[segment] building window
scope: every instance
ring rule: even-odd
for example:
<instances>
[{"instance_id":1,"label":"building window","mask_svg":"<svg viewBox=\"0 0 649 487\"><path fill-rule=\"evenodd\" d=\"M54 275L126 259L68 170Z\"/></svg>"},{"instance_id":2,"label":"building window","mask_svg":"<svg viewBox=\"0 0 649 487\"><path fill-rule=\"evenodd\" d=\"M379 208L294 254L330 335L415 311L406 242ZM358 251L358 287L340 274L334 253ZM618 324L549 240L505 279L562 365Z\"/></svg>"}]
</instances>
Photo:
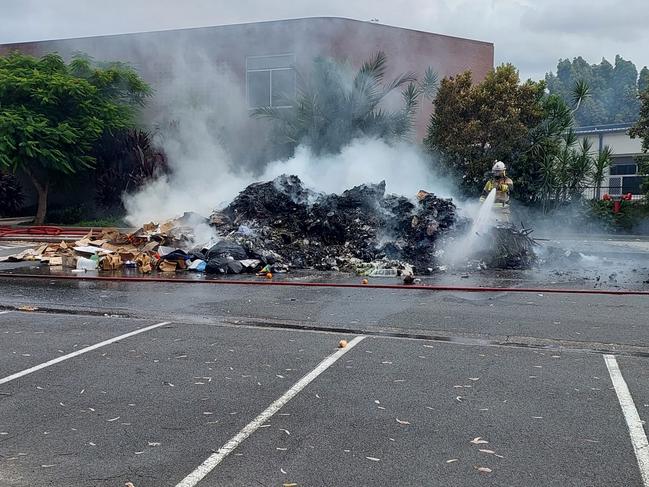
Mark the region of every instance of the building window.
<instances>
[{"instance_id":1,"label":"building window","mask_svg":"<svg viewBox=\"0 0 649 487\"><path fill-rule=\"evenodd\" d=\"M635 175L637 172L637 164L615 164L610 167L610 175Z\"/></svg>"},{"instance_id":2,"label":"building window","mask_svg":"<svg viewBox=\"0 0 649 487\"><path fill-rule=\"evenodd\" d=\"M280 108L286 108L291 107L296 95L296 75L294 67L295 63L295 56L291 54L281 54L283 55L260 56L246 57L246 84L248 104L250 108L265 107L270 106Z\"/></svg>"}]
</instances>

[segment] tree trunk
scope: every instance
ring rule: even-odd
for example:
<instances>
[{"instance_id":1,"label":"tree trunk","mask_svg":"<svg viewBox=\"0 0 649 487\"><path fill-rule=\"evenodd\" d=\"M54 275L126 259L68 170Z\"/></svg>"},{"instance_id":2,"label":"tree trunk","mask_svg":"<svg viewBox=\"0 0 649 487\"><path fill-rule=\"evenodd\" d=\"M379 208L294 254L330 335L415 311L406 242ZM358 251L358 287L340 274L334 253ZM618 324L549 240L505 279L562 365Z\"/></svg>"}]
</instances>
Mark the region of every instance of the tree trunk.
<instances>
[{"instance_id":1,"label":"tree trunk","mask_svg":"<svg viewBox=\"0 0 649 487\"><path fill-rule=\"evenodd\" d=\"M34 186L37 192L38 198L38 203L36 216L35 223L37 225L44 225L47 209L47 202L48 198L49 182L41 183L38 180L33 174L32 172L25 168L24 167L24 172L28 175Z\"/></svg>"},{"instance_id":2,"label":"tree trunk","mask_svg":"<svg viewBox=\"0 0 649 487\"><path fill-rule=\"evenodd\" d=\"M38 204L35 223L37 225L44 225L47 210L47 206L49 183L44 184L36 188L38 193Z\"/></svg>"}]
</instances>

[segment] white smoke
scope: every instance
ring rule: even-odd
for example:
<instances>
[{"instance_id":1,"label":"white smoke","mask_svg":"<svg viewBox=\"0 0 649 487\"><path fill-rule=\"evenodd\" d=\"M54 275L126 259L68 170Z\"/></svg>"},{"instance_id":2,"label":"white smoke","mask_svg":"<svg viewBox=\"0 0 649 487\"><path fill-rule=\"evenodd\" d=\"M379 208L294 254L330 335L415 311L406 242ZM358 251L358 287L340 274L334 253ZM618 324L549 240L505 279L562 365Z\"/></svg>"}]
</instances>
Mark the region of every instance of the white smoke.
<instances>
[{"instance_id":1,"label":"white smoke","mask_svg":"<svg viewBox=\"0 0 649 487\"><path fill-rule=\"evenodd\" d=\"M449 182L435 175L431 169L430 162L413 143L405 143L389 144L379 139L359 139L353 141L338 154L317 157L312 154L308 147L302 146L298 147L293 158L286 161L276 161L269 164L261 179L271 179L282 174L293 174L299 176L306 185L317 190L332 193L339 193L354 186L366 183L377 183L385 179L387 192L413 197L419 189L424 189L444 197L450 197L452 193Z\"/></svg>"},{"instance_id":2,"label":"white smoke","mask_svg":"<svg viewBox=\"0 0 649 487\"><path fill-rule=\"evenodd\" d=\"M223 143L223 138L244 137L241 130L248 118L248 111L240 85L224 65L215 64L204 51L195 51L190 55L179 46L178 53L170 53L170 72L166 74L164 84L156 87L155 99L150 110L145 115L156 132L155 142L167 155L170 173L148 184L136 193L123 196L128 222L133 225L140 225L146 222L166 220L190 211L209 216L210 212L221 202L228 200L240 190L243 183L250 180L250 175L239 173Z\"/></svg>"},{"instance_id":3,"label":"white smoke","mask_svg":"<svg viewBox=\"0 0 649 487\"><path fill-rule=\"evenodd\" d=\"M218 143L212 139L197 117L177 134L189 138L194 143L185 143L181 140L167 140L164 146L171 163L172 173L155 181L136 194L128 196L125 201L129 222L136 225L149 221L160 221L181 215L186 210L209 216L212 211L228 202L249 184L253 182L270 180L282 174L298 175L306 186L321 192L338 193L357 185L386 180L386 192L413 197L421 188L442 197L453 197L452 185L446 180L434 174L426 157L413 144L403 143L392 145L378 139L363 139L355 140L338 154L315 157L307 146L297 147L294 157L269 163L263 174L255 177L250 173L233 173L228 155Z\"/></svg>"},{"instance_id":4,"label":"white smoke","mask_svg":"<svg viewBox=\"0 0 649 487\"><path fill-rule=\"evenodd\" d=\"M453 196L452 183L436 176L432 170L430 158L413 142L388 143L377 139L359 139L353 141L338 154L316 157L307 146L299 146L291 159L273 161L271 156L264 156L269 144L263 132L269 122L251 119L242 83L226 66L217 63L203 50L190 50L182 44L167 54L170 61L162 77L164 84L156 87L155 98L145 116L156 129L156 142L168 157L170 172L149 184L134 194L123 195L128 223L135 226L151 221L161 222L191 211L206 216L230 201L250 183L272 179L282 174L297 175L309 187L317 191L339 193L356 185L386 181L387 192L413 197L422 188L443 197Z\"/></svg>"}]
</instances>

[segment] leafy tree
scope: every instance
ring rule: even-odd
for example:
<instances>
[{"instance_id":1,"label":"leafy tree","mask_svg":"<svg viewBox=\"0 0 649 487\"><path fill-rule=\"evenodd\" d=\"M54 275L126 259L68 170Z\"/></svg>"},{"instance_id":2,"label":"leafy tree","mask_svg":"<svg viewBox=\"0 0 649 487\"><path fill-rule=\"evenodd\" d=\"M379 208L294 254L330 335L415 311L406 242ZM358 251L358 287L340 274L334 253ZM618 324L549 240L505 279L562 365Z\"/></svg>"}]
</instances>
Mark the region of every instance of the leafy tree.
<instances>
[{"instance_id":1,"label":"leafy tree","mask_svg":"<svg viewBox=\"0 0 649 487\"><path fill-rule=\"evenodd\" d=\"M581 198L584 187L592 182L601 186L604 171L610 162L610 149L606 148L598 158L593 156L591 143L587 140L579 142L574 130L574 115L588 103L591 91L590 86L583 80L577 81L569 92L570 106L561 96L544 93L544 83L521 82L514 67L506 64L491 72L482 83L472 86L470 72L443 80L435 100L435 112L431 117L426 144L430 150L439 154L441 164L456 176L468 193L476 195L482 187L485 177L495 159L503 160L509 168L509 174L514 181L514 198L528 204L539 204L546 212L566 202Z\"/></svg>"},{"instance_id":2,"label":"leafy tree","mask_svg":"<svg viewBox=\"0 0 649 487\"><path fill-rule=\"evenodd\" d=\"M91 153L94 143L105 133L126 129L134 125L137 108L143 106L151 90L133 69L121 63L95 64L87 57L75 57L68 65L58 54L50 54L39 58L15 52L0 58L0 168L24 172L31 180L38 194L37 224L42 224L45 220L49 190L59 179L94 166L95 160Z\"/></svg>"},{"instance_id":3,"label":"leafy tree","mask_svg":"<svg viewBox=\"0 0 649 487\"><path fill-rule=\"evenodd\" d=\"M647 66L643 67L639 74L638 83L638 89L640 94L641 94L646 91L649 90L649 69Z\"/></svg>"},{"instance_id":4,"label":"leafy tree","mask_svg":"<svg viewBox=\"0 0 649 487\"><path fill-rule=\"evenodd\" d=\"M315 58L309 78L301 77L297 99L286 102L295 108L260 107L252 112L254 117L269 119L274 122L273 127L278 138L292 150L300 143L307 144L315 154L336 153L353 139L364 136L392 140L406 138L412 130L415 113L421 96L434 96L438 77L431 69L427 70L422 83L416 83L415 73L402 74L391 80L386 81L387 57L382 51L368 59L355 74L350 65L326 58ZM402 107L398 111L388 111L382 107L386 98L401 87Z\"/></svg>"},{"instance_id":5,"label":"leafy tree","mask_svg":"<svg viewBox=\"0 0 649 487\"><path fill-rule=\"evenodd\" d=\"M591 65L581 57L575 58L571 61L567 59L560 59L557 68L557 74L549 73L545 77L549 92L560 96L567 102L571 102L571 92L576 82L581 81L587 83L591 90L591 97L585 101L579 112L575 116L576 124L580 126L613 123L630 122L635 121L638 115L639 105L637 98L638 91L649 75L649 71L639 77L635 64L617 55L614 66L604 58L599 64Z\"/></svg>"},{"instance_id":6,"label":"leafy tree","mask_svg":"<svg viewBox=\"0 0 649 487\"><path fill-rule=\"evenodd\" d=\"M530 147L515 166L524 170L521 183L516 185L526 191L517 193L517 199L529 203L538 203L547 212L570 201L580 200L584 189L588 184L596 185L596 198L604 178L605 169L611 164L612 150L606 145L598 156L593 155L592 144L587 138L578 143L574 130L574 117L588 102L591 91L590 87L584 80L578 80L573 87L569 96L572 102L571 107L558 95L548 95L543 99L544 113L542 122L530 131Z\"/></svg>"},{"instance_id":7,"label":"leafy tree","mask_svg":"<svg viewBox=\"0 0 649 487\"><path fill-rule=\"evenodd\" d=\"M434 102L435 110L431 117L424 143L431 152L438 154L444 169L456 176L467 193L477 193L484 185L484 178L496 159L501 160L513 169L517 161L529 146L528 138L530 130L541 122L544 114L542 102L546 84L529 80L521 84L519 74L514 65L506 64L491 71L481 83L473 85L470 71L442 80Z\"/></svg>"},{"instance_id":8,"label":"leafy tree","mask_svg":"<svg viewBox=\"0 0 649 487\"><path fill-rule=\"evenodd\" d=\"M640 116L638 120L630 130L629 133L632 138L636 138L637 137L642 139L642 149L644 153L649 152L649 87L640 94L641 105Z\"/></svg>"},{"instance_id":9,"label":"leafy tree","mask_svg":"<svg viewBox=\"0 0 649 487\"><path fill-rule=\"evenodd\" d=\"M95 143L93 153L96 160L95 182L97 204L105 210L112 210L123 211L122 195L126 192L134 192L147 183L168 172L168 166L166 154L154 145L154 134L147 131L135 129L111 134L105 134Z\"/></svg>"},{"instance_id":10,"label":"leafy tree","mask_svg":"<svg viewBox=\"0 0 649 487\"><path fill-rule=\"evenodd\" d=\"M639 168L639 174L644 175L645 179L642 188L649 198L649 85L640 95L641 104L640 117L634 126L630 129L629 133L632 138L640 138L642 141L642 150L644 154L638 158Z\"/></svg>"}]
</instances>

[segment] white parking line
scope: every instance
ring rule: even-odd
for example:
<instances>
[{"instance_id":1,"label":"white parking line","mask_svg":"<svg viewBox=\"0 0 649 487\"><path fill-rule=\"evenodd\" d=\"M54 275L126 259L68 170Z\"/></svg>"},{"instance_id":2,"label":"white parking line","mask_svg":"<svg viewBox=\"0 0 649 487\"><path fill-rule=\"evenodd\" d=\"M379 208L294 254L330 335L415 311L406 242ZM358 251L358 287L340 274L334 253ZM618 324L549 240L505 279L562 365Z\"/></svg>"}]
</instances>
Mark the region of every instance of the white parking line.
<instances>
[{"instance_id":1,"label":"white parking line","mask_svg":"<svg viewBox=\"0 0 649 487\"><path fill-rule=\"evenodd\" d=\"M349 342L347 346L337 351L325 359L314 369L296 383L284 394L254 419L216 452L211 455L200 465L180 482L175 487L193 487L207 475L247 438L285 405L289 401L294 397L310 383L356 345L366 337L364 336L358 336Z\"/></svg>"},{"instance_id":2,"label":"white parking line","mask_svg":"<svg viewBox=\"0 0 649 487\"><path fill-rule=\"evenodd\" d=\"M604 359L607 367L628 427L632 444L634 449L643 482L644 487L649 487L649 443L636 407L627 385L622 375L618 364L614 355L604 355Z\"/></svg>"},{"instance_id":3,"label":"white parking line","mask_svg":"<svg viewBox=\"0 0 649 487\"><path fill-rule=\"evenodd\" d=\"M0 311L0 315L9 313L13 310L6 310L4 311Z\"/></svg>"},{"instance_id":4,"label":"white parking line","mask_svg":"<svg viewBox=\"0 0 649 487\"><path fill-rule=\"evenodd\" d=\"M169 324L171 322L161 322L112 338L76 351L66 355L61 356L49 361L13 374L4 378L0 379L0 385L1 385L24 376L45 368L86 353L133 336L146 332L159 327Z\"/></svg>"}]
</instances>

